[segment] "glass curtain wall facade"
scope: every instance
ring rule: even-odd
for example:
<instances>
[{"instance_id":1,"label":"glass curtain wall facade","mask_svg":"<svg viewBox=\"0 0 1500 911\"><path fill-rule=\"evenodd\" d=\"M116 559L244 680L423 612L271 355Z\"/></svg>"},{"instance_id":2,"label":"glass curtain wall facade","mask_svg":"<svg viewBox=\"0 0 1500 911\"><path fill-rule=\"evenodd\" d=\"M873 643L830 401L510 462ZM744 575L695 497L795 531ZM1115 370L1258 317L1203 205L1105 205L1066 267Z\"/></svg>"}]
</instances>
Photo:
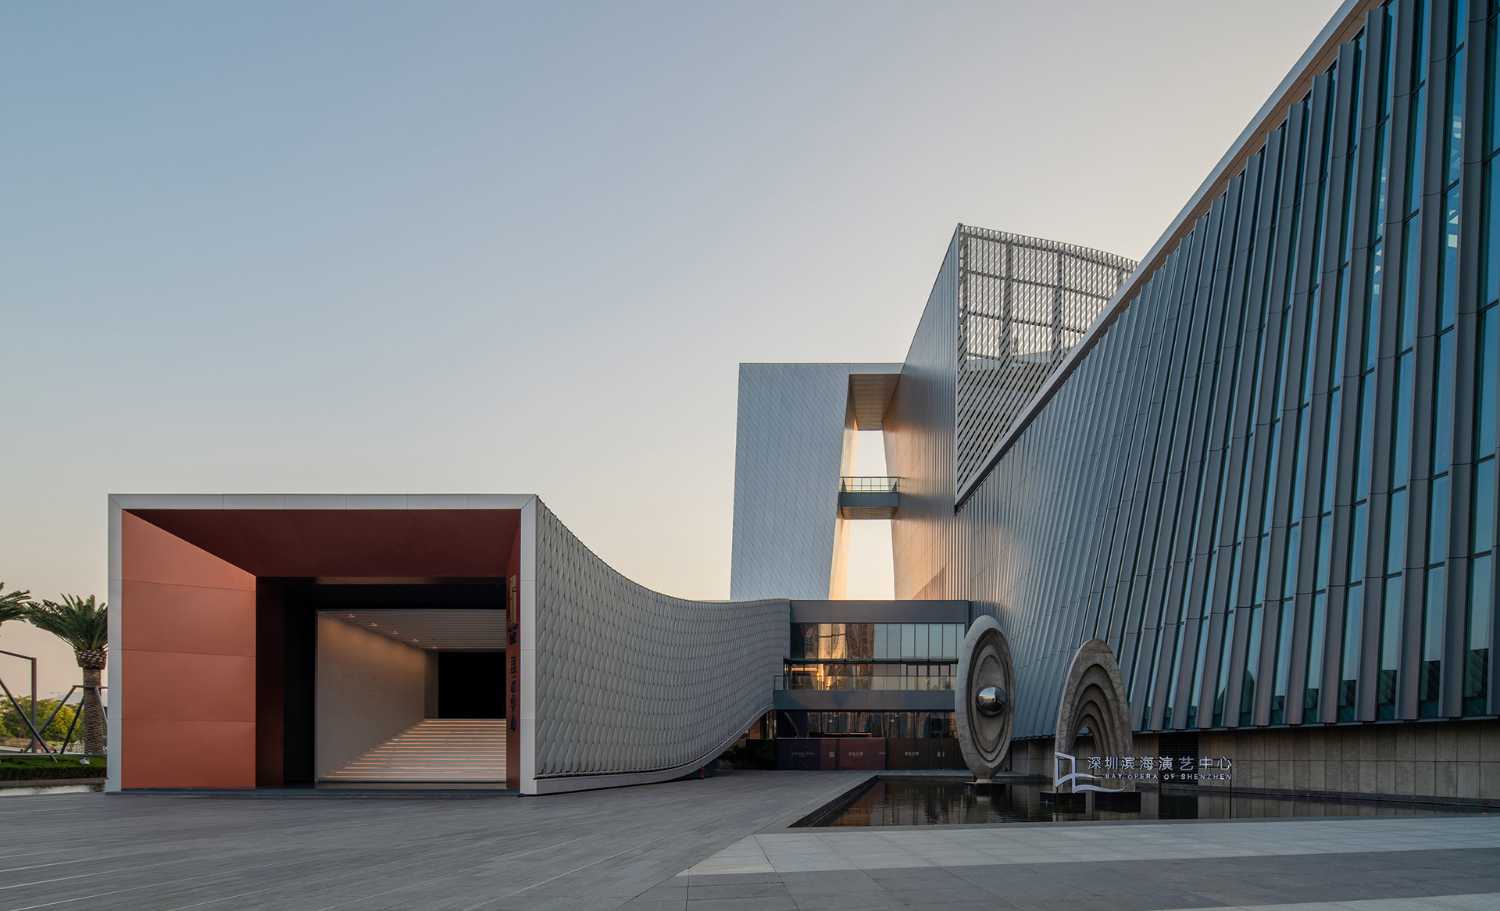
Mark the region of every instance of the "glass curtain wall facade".
<instances>
[{"instance_id":1,"label":"glass curtain wall facade","mask_svg":"<svg viewBox=\"0 0 1500 911\"><path fill-rule=\"evenodd\" d=\"M970 471L939 416L953 413L964 375L952 356L957 319L941 305L961 274L951 250L911 346L885 425L888 468L910 492L893 524L898 597L967 598L998 617L1010 639L1019 677L1016 736L1051 735L1064 671L1082 641L1104 638L1119 657L1138 731L1168 731L1496 715L1495 610L1497 406L1500 374L1500 133L1497 1L1393 0L1356 5L1184 217L1161 242L1033 408L1015 416L1002 447Z\"/></svg>"},{"instance_id":2,"label":"glass curtain wall facade","mask_svg":"<svg viewBox=\"0 0 1500 911\"><path fill-rule=\"evenodd\" d=\"M963 623L792 623L791 651L782 685L783 689L932 691L951 690L960 646L966 633Z\"/></svg>"}]
</instances>

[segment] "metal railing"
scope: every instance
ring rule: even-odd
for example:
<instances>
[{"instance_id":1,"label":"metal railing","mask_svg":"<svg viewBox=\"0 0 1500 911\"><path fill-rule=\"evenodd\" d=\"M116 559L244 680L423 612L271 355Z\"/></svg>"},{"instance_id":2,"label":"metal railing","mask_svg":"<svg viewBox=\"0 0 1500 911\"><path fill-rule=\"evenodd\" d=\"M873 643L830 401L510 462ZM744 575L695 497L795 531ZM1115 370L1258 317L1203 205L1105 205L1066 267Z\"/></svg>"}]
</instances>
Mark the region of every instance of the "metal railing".
<instances>
[{"instance_id":1,"label":"metal railing","mask_svg":"<svg viewBox=\"0 0 1500 911\"><path fill-rule=\"evenodd\" d=\"M24 723L30 736L29 744L20 752L54 755L66 753L82 718L85 688L82 684L73 684L64 696L56 702L46 720L39 724L37 718L37 663L34 657L8 651L0 650L0 654L23 659L30 663L30 703L24 709L4 680L0 677L0 693L10 704L15 713ZM47 741L47 733L76 691L81 695L58 748L54 750ZM100 704L100 722L106 725L105 734L107 738L107 713L104 708L103 692L107 690L108 686L99 686L97 694Z\"/></svg>"},{"instance_id":2,"label":"metal railing","mask_svg":"<svg viewBox=\"0 0 1500 911\"><path fill-rule=\"evenodd\" d=\"M843 476L840 480L840 493L899 493L899 477L859 476Z\"/></svg>"},{"instance_id":3,"label":"metal railing","mask_svg":"<svg viewBox=\"0 0 1500 911\"><path fill-rule=\"evenodd\" d=\"M952 691L956 667L952 665L902 665L857 664L853 665L831 665L820 670L796 669L775 676L773 690L922 692Z\"/></svg>"}]
</instances>

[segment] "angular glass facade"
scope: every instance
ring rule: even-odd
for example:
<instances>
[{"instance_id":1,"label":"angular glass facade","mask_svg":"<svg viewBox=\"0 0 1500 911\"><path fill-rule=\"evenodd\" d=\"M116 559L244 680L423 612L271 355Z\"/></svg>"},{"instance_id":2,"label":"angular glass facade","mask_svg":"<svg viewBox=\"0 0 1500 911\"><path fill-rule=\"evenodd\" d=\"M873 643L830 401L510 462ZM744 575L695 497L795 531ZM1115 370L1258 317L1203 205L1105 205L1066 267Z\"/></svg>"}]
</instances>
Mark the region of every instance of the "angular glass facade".
<instances>
[{"instance_id":1,"label":"angular glass facade","mask_svg":"<svg viewBox=\"0 0 1500 911\"><path fill-rule=\"evenodd\" d=\"M885 423L888 469L908 491L893 526L898 598L967 598L999 618L1009 638L1019 677L1016 736L1050 736L1064 671L1075 648L1092 637L1107 640L1121 663L1137 731L1167 731L1495 715L1496 699L1497 408L1500 404L1500 39L1495 0L1395 0L1359 5L1335 26L1130 280L1032 407L1010 420L1011 436L981 464L971 464L940 415L960 413L964 379L951 360L959 319L945 309L950 289L961 282L961 258L950 251L915 336Z\"/></svg>"},{"instance_id":2,"label":"angular glass facade","mask_svg":"<svg viewBox=\"0 0 1500 911\"><path fill-rule=\"evenodd\" d=\"M951 690L960 647L966 631L963 624L954 623L792 623L791 654L780 688L806 690L889 690L914 692Z\"/></svg>"}]
</instances>

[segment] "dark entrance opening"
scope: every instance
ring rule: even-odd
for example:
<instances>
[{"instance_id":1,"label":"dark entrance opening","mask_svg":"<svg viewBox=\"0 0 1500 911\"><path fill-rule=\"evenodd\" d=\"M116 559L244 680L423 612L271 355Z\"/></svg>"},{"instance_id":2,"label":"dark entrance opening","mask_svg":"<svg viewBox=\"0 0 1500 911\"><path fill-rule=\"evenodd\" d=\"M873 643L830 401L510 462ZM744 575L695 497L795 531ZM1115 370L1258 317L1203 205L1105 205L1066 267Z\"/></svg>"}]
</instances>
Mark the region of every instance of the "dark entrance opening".
<instances>
[{"instance_id":1,"label":"dark entrance opening","mask_svg":"<svg viewBox=\"0 0 1500 911\"><path fill-rule=\"evenodd\" d=\"M505 656L503 652L446 651L438 653L438 717L446 719L505 718Z\"/></svg>"},{"instance_id":2,"label":"dark entrance opening","mask_svg":"<svg viewBox=\"0 0 1500 911\"><path fill-rule=\"evenodd\" d=\"M317 631L318 611L441 609L504 610L506 599L504 582L490 579L452 580L412 583L326 583L315 579L259 577L256 582L256 762L258 786L313 786L315 778ZM437 652L439 672L439 718L504 718L504 652ZM472 656L494 662L493 684L473 686L462 672L454 684L445 686L443 657L464 657ZM492 703L463 707L466 691L481 698L492 695ZM457 693L453 715L444 711L444 692Z\"/></svg>"}]
</instances>

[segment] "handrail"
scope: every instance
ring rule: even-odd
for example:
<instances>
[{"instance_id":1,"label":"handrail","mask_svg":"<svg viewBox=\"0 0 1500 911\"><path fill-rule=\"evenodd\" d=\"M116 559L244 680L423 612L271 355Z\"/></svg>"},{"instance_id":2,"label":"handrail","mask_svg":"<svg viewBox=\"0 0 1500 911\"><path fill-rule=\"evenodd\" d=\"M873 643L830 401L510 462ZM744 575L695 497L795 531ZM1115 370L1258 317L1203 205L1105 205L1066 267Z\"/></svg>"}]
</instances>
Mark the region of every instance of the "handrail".
<instances>
[{"instance_id":1,"label":"handrail","mask_svg":"<svg viewBox=\"0 0 1500 911\"><path fill-rule=\"evenodd\" d=\"M840 481L840 493L899 493L899 486L900 478L891 476L841 476Z\"/></svg>"},{"instance_id":2,"label":"handrail","mask_svg":"<svg viewBox=\"0 0 1500 911\"><path fill-rule=\"evenodd\" d=\"M26 724L33 738L24 752L36 752L39 746L43 752L50 752L36 725L37 687L37 661L35 657L0 649L0 654L20 658L30 663L30 697L29 714L23 711L8 687L0 677L0 688L18 714Z\"/></svg>"},{"instance_id":3,"label":"handrail","mask_svg":"<svg viewBox=\"0 0 1500 911\"><path fill-rule=\"evenodd\" d=\"M31 705L32 717L28 717L2 679L0 679L0 693L7 697L18 714L26 724L32 736L32 742L24 752L40 752L50 755L55 759L58 755L66 753L82 716L84 698L82 697L57 750L53 750L47 743L44 736L75 691L95 690L99 695L110 688L106 685L88 687L82 684L73 684L54 706L46 721L38 726L34 718L36 699L33 694ZM106 726L107 738L108 712L101 712L101 719ZM9 651L2 654L15 655ZM103 701L101 697L101 710Z\"/></svg>"}]
</instances>

